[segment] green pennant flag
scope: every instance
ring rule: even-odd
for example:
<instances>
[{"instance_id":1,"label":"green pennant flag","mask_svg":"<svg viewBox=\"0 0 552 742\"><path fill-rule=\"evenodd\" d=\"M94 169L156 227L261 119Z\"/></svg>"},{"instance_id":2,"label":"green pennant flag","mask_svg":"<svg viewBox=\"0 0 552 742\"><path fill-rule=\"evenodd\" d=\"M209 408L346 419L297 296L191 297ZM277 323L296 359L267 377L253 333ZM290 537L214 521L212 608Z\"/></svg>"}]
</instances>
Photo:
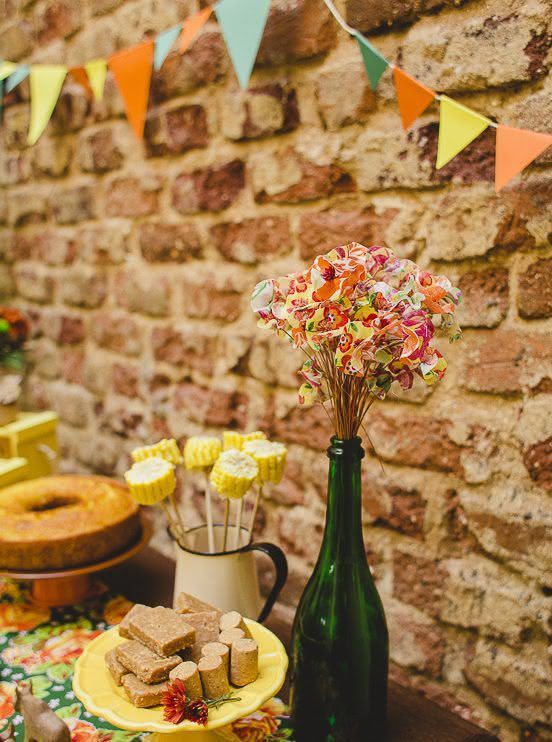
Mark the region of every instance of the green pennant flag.
<instances>
[{"instance_id":1,"label":"green pennant flag","mask_svg":"<svg viewBox=\"0 0 552 742\"><path fill-rule=\"evenodd\" d=\"M362 36L361 32L357 32L356 37L363 59L370 83L372 89L375 90L382 75L389 65L388 60L384 58L376 48L372 46L368 40Z\"/></svg>"}]
</instances>

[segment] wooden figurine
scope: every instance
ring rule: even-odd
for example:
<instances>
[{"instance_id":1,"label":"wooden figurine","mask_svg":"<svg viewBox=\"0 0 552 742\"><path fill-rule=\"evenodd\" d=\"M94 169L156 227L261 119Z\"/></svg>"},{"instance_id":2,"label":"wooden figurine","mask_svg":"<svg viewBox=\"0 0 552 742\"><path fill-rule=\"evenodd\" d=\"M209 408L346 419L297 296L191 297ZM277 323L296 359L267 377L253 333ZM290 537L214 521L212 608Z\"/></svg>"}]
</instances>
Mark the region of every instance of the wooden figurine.
<instances>
[{"instance_id":1,"label":"wooden figurine","mask_svg":"<svg viewBox=\"0 0 552 742\"><path fill-rule=\"evenodd\" d=\"M24 742L71 742L71 735L68 727L43 700L34 697L30 683L22 683L17 686L15 708L23 717L24 725Z\"/></svg>"}]
</instances>

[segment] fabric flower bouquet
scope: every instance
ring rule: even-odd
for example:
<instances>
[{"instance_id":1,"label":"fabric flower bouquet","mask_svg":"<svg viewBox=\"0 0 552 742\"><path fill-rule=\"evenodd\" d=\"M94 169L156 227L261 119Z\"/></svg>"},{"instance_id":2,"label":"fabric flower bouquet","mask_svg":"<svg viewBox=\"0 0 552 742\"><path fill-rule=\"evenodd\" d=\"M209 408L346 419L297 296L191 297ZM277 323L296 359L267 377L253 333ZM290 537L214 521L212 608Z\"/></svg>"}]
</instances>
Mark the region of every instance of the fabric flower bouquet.
<instances>
[{"instance_id":1,"label":"fabric flower bouquet","mask_svg":"<svg viewBox=\"0 0 552 742\"><path fill-rule=\"evenodd\" d=\"M338 438L346 440L356 436L366 413L374 400L385 398L395 381L404 389L411 389L415 374L430 386L442 378L446 369L446 360L432 344L436 331L436 319L452 340L461 336L453 313L461 298L460 290L453 287L447 277L430 274L410 260L397 258L389 248L351 243L317 257L307 270L260 282L253 291L251 305L259 320L258 324L287 337L295 348L301 349L306 358L300 373L304 380L299 391L300 404L329 403L329 414Z\"/></svg>"},{"instance_id":2,"label":"fabric flower bouquet","mask_svg":"<svg viewBox=\"0 0 552 742\"><path fill-rule=\"evenodd\" d=\"M205 505L209 553L216 553L212 508L211 487L225 500L225 512L222 551L226 552L228 547L238 548L242 531L243 505L245 496L253 487L256 491L246 538L251 541L259 505L263 494L263 489L268 483L278 484L282 479L287 452L286 448L280 443L269 441L264 433L259 431L244 434L234 431L224 431L222 440L213 436L194 436L187 440L182 454L174 439L163 440L155 444L138 448L132 452L133 465L125 474L125 479L132 494L139 503L145 505L159 504L164 508L173 537L182 544L187 530L175 498L176 481L175 468L183 464L186 470L204 473ZM228 545L228 534L230 515L230 500L235 502L234 544Z\"/></svg>"}]
</instances>

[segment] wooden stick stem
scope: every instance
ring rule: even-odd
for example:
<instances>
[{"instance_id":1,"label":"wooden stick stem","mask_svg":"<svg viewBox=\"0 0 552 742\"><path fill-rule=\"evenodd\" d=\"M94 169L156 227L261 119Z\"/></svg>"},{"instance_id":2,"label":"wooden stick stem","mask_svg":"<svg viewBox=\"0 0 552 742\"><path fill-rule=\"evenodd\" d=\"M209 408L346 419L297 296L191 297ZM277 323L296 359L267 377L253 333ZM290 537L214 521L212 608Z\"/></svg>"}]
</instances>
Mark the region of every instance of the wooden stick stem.
<instances>
[{"instance_id":1,"label":"wooden stick stem","mask_svg":"<svg viewBox=\"0 0 552 742\"><path fill-rule=\"evenodd\" d=\"M234 541L234 548L237 549L239 548L241 530L241 526L243 507L243 498L240 498L237 503L236 510L235 534Z\"/></svg>"},{"instance_id":2,"label":"wooden stick stem","mask_svg":"<svg viewBox=\"0 0 552 742\"><path fill-rule=\"evenodd\" d=\"M226 552L227 543L228 529L229 521L230 507L230 503L229 498L226 498L225 507L224 529L223 542L223 547L221 551Z\"/></svg>"},{"instance_id":3,"label":"wooden stick stem","mask_svg":"<svg viewBox=\"0 0 552 742\"><path fill-rule=\"evenodd\" d=\"M205 476L206 480L205 491L205 503L208 539L208 546L210 554L215 552L214 530L213 525L212 506L211 493L208 475L206 472Z\"/></svg>"},{"instance_id":4,"label":"wooden stick stem","mask_svg":"<svg viewBox=\"0 0 552 742\"><path fill-rule=\"evenodd\" d=\"M256 519L259 505L262 497L262 484L258 484L257 493L251 517L249 529L249 536L248 541L251 542Z\"/></svg>"}]
</instances>

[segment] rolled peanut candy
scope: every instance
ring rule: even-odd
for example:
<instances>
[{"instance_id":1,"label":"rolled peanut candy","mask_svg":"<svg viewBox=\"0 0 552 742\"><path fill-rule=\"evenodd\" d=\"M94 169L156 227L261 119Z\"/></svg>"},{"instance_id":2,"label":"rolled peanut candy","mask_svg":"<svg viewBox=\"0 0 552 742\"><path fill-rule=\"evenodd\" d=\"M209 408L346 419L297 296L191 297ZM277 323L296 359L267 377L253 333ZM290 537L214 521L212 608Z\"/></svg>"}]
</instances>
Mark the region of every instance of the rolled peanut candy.
<instances>
[{"instance_id":1,"label":"rolled peanut candy","mask_svg":"<svg viewBox=\"0 0 552 742\"><path fill-rule=\"evenodd\" d=\"M215 699L228 693L230 689L228 677L223 660L220 656L212 655L202 657L198 664L198 668L205 696L211 699Z\"/></svg>"},{"instance_id":2,"label":"rolled peanut candy","mask_svg":"<svg viewBox=\"0 0 552 742\"><path fill-rule=\"evenodd\" d=\"M179 679L183 681L185 686L186 696L191 700L203 697L203 692L201 680L198 668L195 662L189 661L184 661L169 673L169 680L172 681Z\"/></svg>"},{"instance_id":3,"label":"rolled peanut candy","mask_svg":"<svg viewBox=\"0 0 552 742\"><path fill-rule=\"evenodd\" d=\"M230 650L228 646L220 642L209 642L202 647L202 656L219 656L223 661L227 675L229 674L229 664Z\"/></svg>"},{"instance_id":4,"label":"rolled peanut candy","mask_svg":"<svg viewBox=\"0 0 552 742\"><path fill-rule=\"evenodd\" d=\"M233 685L241 687L253 682L258 678L258 646L256 641L247 638L243 638L234 642L231 649L230 678Z\"/></svg>"},{"instance_id":5,"label":"rolled peanut candy","mask_svg":"<svg viewBox=\"0 0 552 742\"><path fill-rule=\"evenodd\" d=\"M241 629L243 632L246 638L252 638L250 633L241 614L236 611L230 611L221 616L219 625L221 632L234 629Z\"/></svg>"},{"instance_id":6,"label":"rolled peanut candy","mask_svg":"<svg viewBox=\"0 0 552 742\"><path fill-rule=\"evenodd\" d=\"M244 633L241 629L237 628L227 630L223 631L219 634L218 641L219 642L227 646L231 651L232 644L239 639L246 638Z\"/></svg>"}]
</instances>

